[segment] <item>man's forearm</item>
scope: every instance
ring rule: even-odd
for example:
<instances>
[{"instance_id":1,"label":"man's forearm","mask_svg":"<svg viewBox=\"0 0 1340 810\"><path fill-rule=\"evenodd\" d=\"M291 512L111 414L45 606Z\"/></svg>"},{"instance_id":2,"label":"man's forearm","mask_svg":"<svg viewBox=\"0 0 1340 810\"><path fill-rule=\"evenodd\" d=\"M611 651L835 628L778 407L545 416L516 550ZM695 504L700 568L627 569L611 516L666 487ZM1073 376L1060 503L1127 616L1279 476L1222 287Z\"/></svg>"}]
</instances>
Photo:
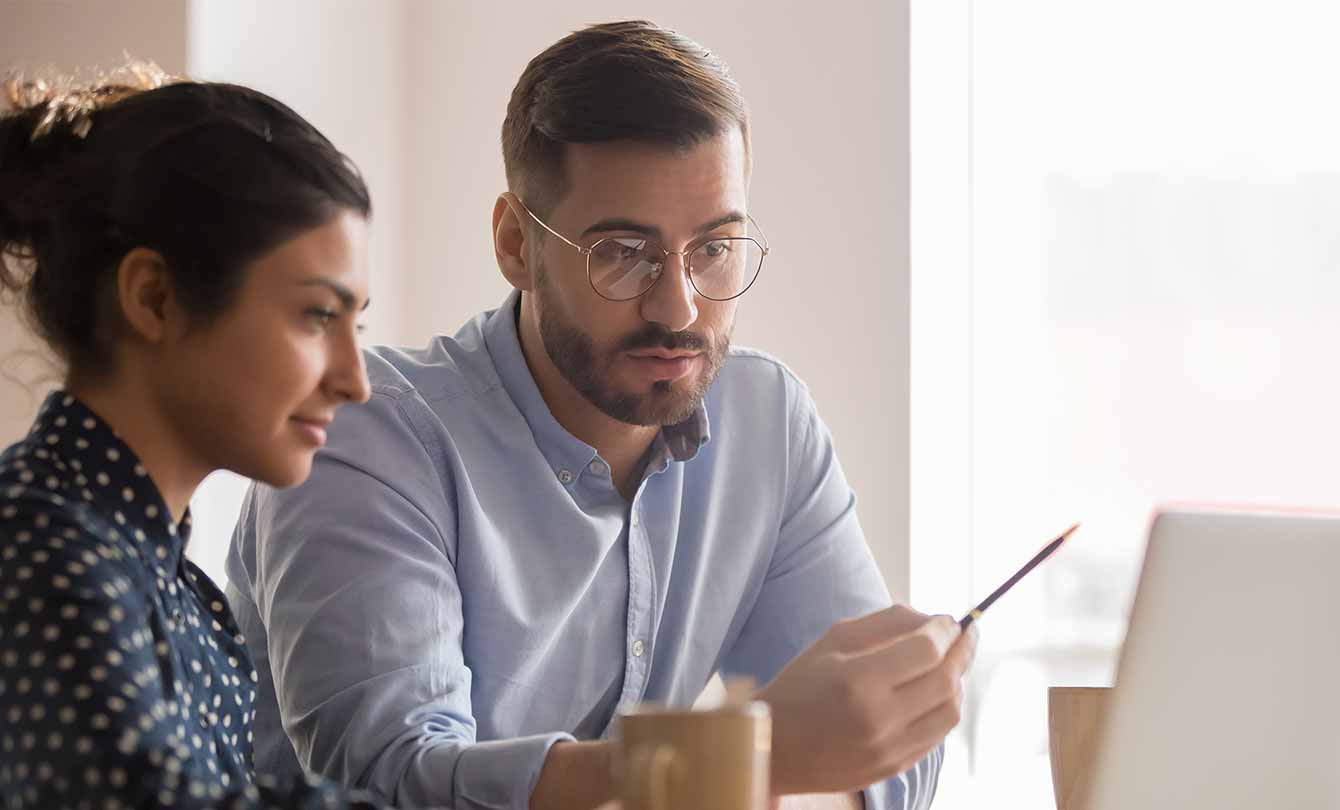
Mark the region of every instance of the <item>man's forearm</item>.
<instances>
[{"instance_id":1,"label":"man's forearm","mask_svg":"<svg viewBox=\"0 0 1340 810\"><path fill-rule=\"evenodd\" d=\"M783 797L780 802L780 810L864 810L864 799L862 794L808 794L790 795Z\"/></svg>"},{"instance_id":2,"label":"man's forearm","mask_svg":"<svg viewBox=\"0 0 1340 810\"><path fill-rule=\"evenodd\" d=\"M611 772L612 745L604 741L587 742L559 742L550 747L535 787L530 798L529 810L588 810L613 798L615 793Z\"/></svg>"},{"instance_id":3,"label":"man's forearm","mask_svg":"<svg viewBox=\"0 0 1340 810\"><path fill-rule=\"evenodd\" d=\"M602 741L592 742L559 742L550 748L530 801L530 810L588 810L616 798L612 776L612 744ZM860 793L848 794L807 794L786 796L771 804L781 810L864 810L864 799Z\"/></svg>"}]
</instances>

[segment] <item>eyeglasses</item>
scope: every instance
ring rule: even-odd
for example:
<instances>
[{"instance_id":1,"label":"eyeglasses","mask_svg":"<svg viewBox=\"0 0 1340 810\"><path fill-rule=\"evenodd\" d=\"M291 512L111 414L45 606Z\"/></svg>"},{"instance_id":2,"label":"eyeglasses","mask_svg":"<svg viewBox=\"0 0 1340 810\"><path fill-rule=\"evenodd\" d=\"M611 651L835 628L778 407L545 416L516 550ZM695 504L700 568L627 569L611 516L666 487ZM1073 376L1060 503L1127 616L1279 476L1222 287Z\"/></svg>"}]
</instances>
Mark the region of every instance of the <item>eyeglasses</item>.
<instances>
[{"instance_id":1,"label":"eyeglasses","mask_svg":"<svg viewBox=\"0 0 1340 810\"><path fill-rule=\"evenodd\" d=\"M585 247L561 235L539 218L518 197L518 203L541 227L585 257L588 281L597 294L610 301L628 301L645 294L661 279L670 256L681 256L691 285L700 296L713 301L727 301L743 295L756 280L769 250L766 238L752 217L747 217L751 228L759 236L713 236L692 242L681 251L670 251L656 240L643 236L609 236Z\"/></svg>"}]
</instances>

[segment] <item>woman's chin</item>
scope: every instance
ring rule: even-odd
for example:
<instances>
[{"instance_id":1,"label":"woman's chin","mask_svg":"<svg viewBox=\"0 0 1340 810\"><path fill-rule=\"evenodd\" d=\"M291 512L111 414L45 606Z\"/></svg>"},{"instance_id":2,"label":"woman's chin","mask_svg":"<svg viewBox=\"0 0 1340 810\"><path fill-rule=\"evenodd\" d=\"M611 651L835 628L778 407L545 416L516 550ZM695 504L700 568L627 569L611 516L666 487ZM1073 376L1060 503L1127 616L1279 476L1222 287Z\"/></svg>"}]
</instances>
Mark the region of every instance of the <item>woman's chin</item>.
<instances>
[{"instance_id":1,"label":"woman's chin","mask_svg":"<svg viewBox=\"0 0 1340 810\"><path fill-rule=\"evenodd\" d=\"M278 489L294 487L304 482L310 474L315 450L291 452L281 459L273 459L249 472L237 472L252 479Z\"/></svg>"}]
</instances>

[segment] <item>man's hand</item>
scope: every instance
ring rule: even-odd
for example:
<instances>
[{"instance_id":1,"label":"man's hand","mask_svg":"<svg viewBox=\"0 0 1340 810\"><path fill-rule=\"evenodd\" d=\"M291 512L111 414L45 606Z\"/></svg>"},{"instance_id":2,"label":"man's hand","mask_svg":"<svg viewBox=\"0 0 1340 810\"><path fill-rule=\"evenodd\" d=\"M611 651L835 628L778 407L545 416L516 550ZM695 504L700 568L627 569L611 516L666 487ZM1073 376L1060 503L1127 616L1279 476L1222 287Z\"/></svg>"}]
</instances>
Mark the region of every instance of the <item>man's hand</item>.
<instances>
[{"instance_id":1,"label":"man's hand","mask_svg":"<svg viewBox=\"0 0 1340 810\"><path fill-rule=\"evenodd\" d=\"M962 677L977 647L975 626L962 635L956 621L946 616L928 617L904 606L896 606L867 616L837 624L779 673L756 697L770 704L773 719L772 794L853 792L907 770L934 749L959 722L962 703Z\"/></svg>"}]
</instances>

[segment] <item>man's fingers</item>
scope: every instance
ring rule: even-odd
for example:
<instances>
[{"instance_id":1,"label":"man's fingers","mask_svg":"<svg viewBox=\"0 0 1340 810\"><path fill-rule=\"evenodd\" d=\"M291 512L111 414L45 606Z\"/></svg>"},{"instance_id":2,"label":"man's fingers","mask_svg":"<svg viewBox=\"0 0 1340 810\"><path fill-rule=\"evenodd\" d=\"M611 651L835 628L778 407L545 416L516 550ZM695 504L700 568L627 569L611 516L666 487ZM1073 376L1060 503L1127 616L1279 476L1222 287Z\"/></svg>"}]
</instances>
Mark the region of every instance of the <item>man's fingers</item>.
<instances>
[{"instance_id":1,"label":"man's fingers","mask_svg":"<svg viewBox=\"0 0 1340 810\"><path fill-rule=\"evenodd\" d=\"M961 693L950 700L939 705L913 722L902 736L902 741L908 748L920 749L933 747L943 740L960 722L962 711L962 698Z\"/></svg>"},{"instance_id":2,"label":"man's fingers","mask_svg":"<svg viewBox=\"0 0 1340 810\"><path fill-rule=\"evenodd\" d=\"M975 660L979 638L979 630L978 625L974 623L968 627L967 638L962 641L970 646L970 652L966 669L971 667Z\"/></svg>"},{"instance_id":3,"label":"man's fingers","mask_svg":"<svg viewBox=\"0 0 1340 810\"><path fill-rule=\"evenodd\" d=\"M947 656L941 665L895 689L891 699L890 716L903 718L909 724L945 703L957 700L962 691L962 662ZM957 642L951 650L951 656L957 653L961 658L964 654L963 649Z\"/></svg>"},{"instance_id":4,"label":"man's fingers","mask_svg":"<svg viewBox=\"0 0 1340 810\"><path fill-rule=\"evenodd\" d=\"M939 666L961 632L957 623L949 616L936 616L913 631L870 651L855 655L850 659L851 676L866 684L881 684L889 688L895 688L916 679Z\"/></svg>"},{"instance_id":5,"label":"man's fingers","mask_svg":"<svg viewBox=\"0 0 1340 810\"><path fill-rule=\"evenodd\" d=\"M916 630L926 623L930 617L906 606L896 605L858 618L840 622L829 631L829 641L834 645L832 651L850 654L858 653L876 647L885 645L891 641Z\"/></svg>"}]
</instances>

